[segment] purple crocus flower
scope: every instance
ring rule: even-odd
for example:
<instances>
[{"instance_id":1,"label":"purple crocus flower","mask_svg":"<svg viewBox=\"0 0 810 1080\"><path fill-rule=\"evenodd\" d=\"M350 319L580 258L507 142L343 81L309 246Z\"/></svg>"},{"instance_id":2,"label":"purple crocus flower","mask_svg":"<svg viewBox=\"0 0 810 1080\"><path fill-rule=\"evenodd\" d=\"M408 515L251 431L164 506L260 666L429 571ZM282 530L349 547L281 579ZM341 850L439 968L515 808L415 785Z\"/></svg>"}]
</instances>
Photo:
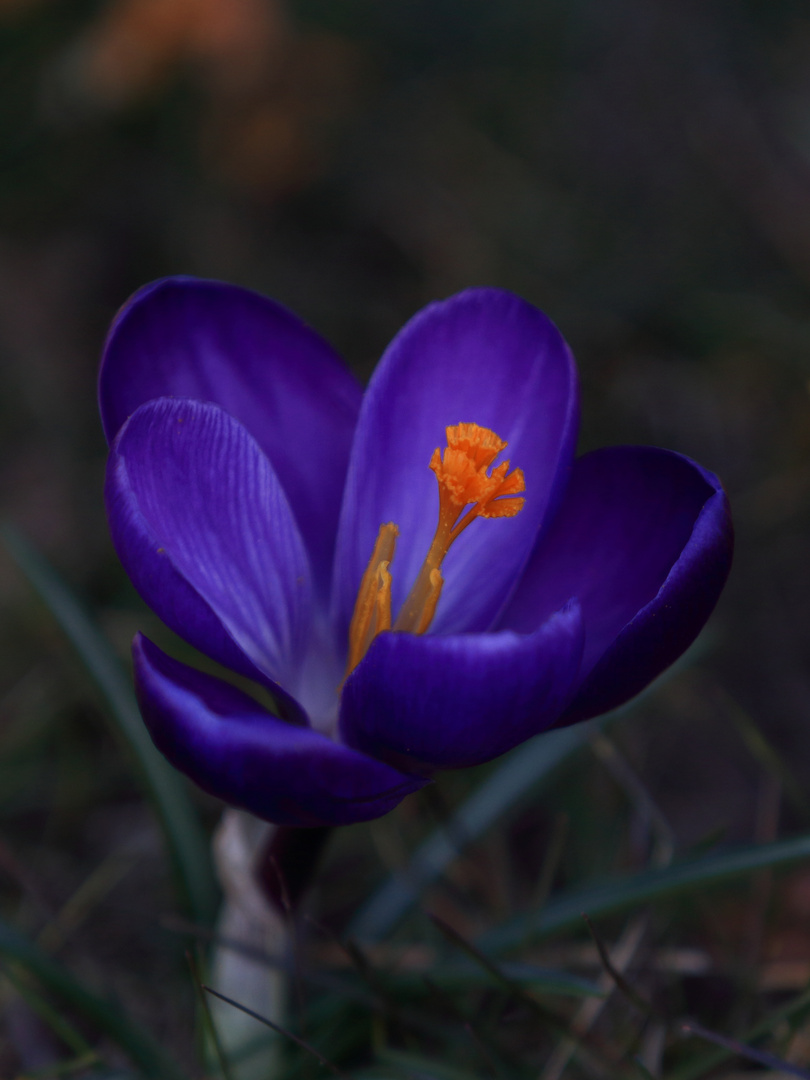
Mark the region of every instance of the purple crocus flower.
<instances>
[{"instance_id":1,"label":"purple crocus flower","mask_svg":"<svg viewBox=\"0 0 810 1080\"><path fill-rule=\"evenodd\" d=\"M112 536L120 558L142 597L172 630L220 665L251 681L255 694L171 658L142 635L134 641L135 681L143 717L159 750L206 791L272 822L291 825L345 824L384 814L437 771L483 763L543 730L595 716L632 698L686 649L713 609L730 567L732 536L727 500L716 477L680 454L647 447L613 447L573 459L578 425L578 383L572 357L557 329L542 313L507 291L477 288L431 305L412 319L390 344L365 393L330 347L284 308L250 291L219 283L177 277L145 286L118 313L105 347L99 385L103 422L111 447L106 494ZM513 466L496 463L506 443Z\"/></svg>"}]
</instances>

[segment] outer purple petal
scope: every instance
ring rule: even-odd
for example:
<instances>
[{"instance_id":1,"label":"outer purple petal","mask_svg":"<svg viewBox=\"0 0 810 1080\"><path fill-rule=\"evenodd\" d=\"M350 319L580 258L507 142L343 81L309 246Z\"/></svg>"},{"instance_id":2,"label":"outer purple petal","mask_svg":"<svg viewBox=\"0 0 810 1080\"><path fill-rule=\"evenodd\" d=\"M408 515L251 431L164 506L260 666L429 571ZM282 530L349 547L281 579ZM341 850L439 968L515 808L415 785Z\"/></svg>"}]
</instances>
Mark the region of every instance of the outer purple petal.
<instances>
[{"instance_id":1,"label":"outer purple petal","mask_svg":"<svg viewBox=\"0 0 810 1080\"><path fill-rule=\"evenodd\" d=\"M251 698L225 682L180 664L139 634L133 645L136 690L143 717L157 748L178 768L209 793L277 824L301 826L344 825L384 815L425 781L409 776L310 729L291 725L272 716Z\"/></svg>"},{"instance_id":2,"label":"outer purple petal","mask_svg":"<svg viewBox=\"0 0 810 1080\"><path fill-rule=\"evenodd\" d=\"M120 558L142 597L174 631L215 659L249 675L258 670L293 691L310 629L311 598L307 557L282 490L267 459L243 426L216 406L164 398L141 407L121 429L110 456L106 497L112 537Z\"/></svg>"},{"instance_id":3,"label":"outer purple petal","mask_svg":"<svg viewBox=\"0 0 810 1080\"><path fill-rule=\"evenodd\" d=\"M330 346L283 307L255 293L224 283L175 277L152 283L135 294L119 312L106 341L99 381L99 395L104 429L110 443L129 415L148 400L170 396L216 403L243 423L266 453L287 495L308 550L320 586L326 589L331 571L334 542L351 440L361 397L361 388Z\"/></svg>"},{"instance_id":4,"label":"outer purple petal","mask_svg":"<svg viewBox=\"0 0 810 1080\"><path fill-rule=\"evenodd\" d=\"M392 571L394 611L402 603L425 556L437 524L437 484L428 464L435 448L445 446L445 426L471 421L492 429L510 444L505 454L526 473L526 507L515 518L475 522L452 549L444 564L445 585L433 626L435 633L487 630L504 603L536 539L541 523L561 492L573 454L578 422L578 397L575 367L565 342L548 318L520 298L497 289L473 289L427 307L404 327L391 344L376 371L365 396L352 451L336 555L335 607L340 628L348 626L356 593L380 524L393 520L401 531Z\"/></svg>"},{"instance_id":5,"label":"outer purple petal","mask_svg":"<svg viewBox=\"0 0 810 1080\"><path fill-rule=\"evenodd\" d=\"M573 602L528 636L507 632L439 637L386 632L375 639L367 655L347 681L342 694L341 731L347 744L403 768L413 768L429 773L436 769L465 767L485 762L554 724L569 701L577 680L582 648L582 626L578 605Z\"/></svg>"},{"instance_id":6,"label":"outer purple petal","mask_svg":"<svg viewBox=\"0 0 810 1080\"><path fill-rule=\"evenodd\" d=\"M602 713L628 700L671 664L697 636L719 597L730 567L733 540L728 502L716 476L679 454L650 447L616 447L597 451L577 460L559 513L537 547L500 626L526 631L537 625L566 598L574 594L581 602L585 627L585 647L579 692L563 718L568 723Z\"/></svg>"}]
</instances>

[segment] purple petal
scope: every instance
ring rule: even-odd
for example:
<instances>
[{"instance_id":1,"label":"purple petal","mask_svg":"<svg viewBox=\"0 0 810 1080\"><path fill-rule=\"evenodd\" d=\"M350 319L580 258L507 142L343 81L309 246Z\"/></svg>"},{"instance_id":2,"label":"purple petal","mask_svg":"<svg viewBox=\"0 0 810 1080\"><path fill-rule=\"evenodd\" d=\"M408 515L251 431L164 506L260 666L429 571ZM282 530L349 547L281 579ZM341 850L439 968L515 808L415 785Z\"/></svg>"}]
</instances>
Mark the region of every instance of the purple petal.
<instances>
[{"instance_id":1,"label":"purple petal","mask_svg":"<svg viewBox=\"0 0 810 1080\"><path fill-rule=\"evenodd\" d=\"M380 524L393 520L401 530L392 569L394 612L401 605L425 557L437 523L437 483L428 463L435 448L446 445L445 426L470 421L493 430L509 443L507 457L526 474L526 504L515 518L475 521L451 550L443 569L445 584L433 629L445 633L487 629L501 609L533 545L542 521L560 494L573 453L578 421L578 396L575 369L568 348L554 325L540 312L513 294L493 289L474 289L428 307L406 325L389 347L373 377L363 403L351 456L337 549L335 608L340 627L347 628L359 582L370 556Z\"/></svg>"},{"instance_id":2,"label":"purple petal","mask_svg":"<svg viewBox=\"0 0 810 1080\"><path fill-rule=\"evenodd\" d=\"M157 748L177 767L208 793L274 823L299 826L344 825L384 815L425 781L406 775L307 728L291 725L271 715L249 696L219 679L201 673L169 657L140 634L133 643L136 690L143 717Z\"/></svg>"},{"instance_id":3,"label":"purple petal","mask_svg":"<svg viewBox=\"0 0 810 1080\"><path fill-rule=\"evenodd\" d=\"M554 724L567 704L576 684L582 648L582 629L579 608L575 602L550 618L541 628L526 636L508 632L440 637L435 635L419 636L403 633L383 633L375 639L367 655L344 685L341 710L341 731L347 744L403 768L413 768L429 773L436 769L465 767L487 761Z\"/></svg>"},{"instance_id":4,"label":"purple petal","mask_svg":"<svg viewBox=\"0 0 810 1080\"><path fill-rule=\"evenodd\" d=\"M325 590L331 573L333 548L351 440L361 398L359 385L330 346L283 307L248 290L217 282L177 278L155 282L138 291L119 312L107 338L99 380L99 394L104 430L110 443L124 422L140 405L159 397L179 397L218 404L248 429L268 456L289 500L311 558L319 587Z\"/></svg>"},{"instance_id":5,"label":"purple petal","mask_svg":"<svg viewBox=\"0 0 810 1080\"><path fill-rule=\"evenodd\" d=\"M585 641L580 690L565 716L568 723L610 710L632 697L675 660L696 637L716 603L728 573L733 545L728 502L716 477L680 454L649 447L614 447L588 454L575 463L570 484L557 516L536 549L500 626L526 632L543 621L565 597L576 596L582 605Z\"/></svg>"},{"instance_id":6,"label":"purple petal","mask_svg":"<svg viewBox=\"0 0 810 1080\"><path fill-rule=\"evenodd\" d=\"M122 562L143 599L176 632L209 656L247 674L258 670L294 693L310 627L311 597L307 557L284 494L267 459L244 427L218 407L164 398L139 408L121 430L110 455L106 496L112 538Z\"/></svg>"}]
</instances>

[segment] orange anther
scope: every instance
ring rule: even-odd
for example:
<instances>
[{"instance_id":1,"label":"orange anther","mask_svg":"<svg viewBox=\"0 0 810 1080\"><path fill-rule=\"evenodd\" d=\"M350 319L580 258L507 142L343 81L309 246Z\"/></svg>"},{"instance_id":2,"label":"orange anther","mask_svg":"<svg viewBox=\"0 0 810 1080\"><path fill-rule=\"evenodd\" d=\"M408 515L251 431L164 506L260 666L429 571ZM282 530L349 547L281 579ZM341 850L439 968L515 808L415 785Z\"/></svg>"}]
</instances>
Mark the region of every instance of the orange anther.
<instances>
[{"instance_id":1,"label":"orange anther","mask_svg":"<svg viewBox=\"0 0 810 1080\"><path fill-rule=\"evenodd\" d=\"M363 657L376 634L391 627L391 578L389 567L393 558L399 529L393 522L380 526L378 536L369 562L362 578L349 630L349 651L346 676L351 673Z\"/></svg>"}]
</instances>

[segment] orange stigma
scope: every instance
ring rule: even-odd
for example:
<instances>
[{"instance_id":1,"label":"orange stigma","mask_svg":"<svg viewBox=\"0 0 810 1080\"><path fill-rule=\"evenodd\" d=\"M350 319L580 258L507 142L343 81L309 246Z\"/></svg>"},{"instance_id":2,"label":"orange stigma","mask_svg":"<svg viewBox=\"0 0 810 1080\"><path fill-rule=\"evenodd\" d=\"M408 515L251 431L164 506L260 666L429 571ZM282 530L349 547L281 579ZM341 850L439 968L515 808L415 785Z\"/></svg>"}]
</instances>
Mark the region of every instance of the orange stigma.
<instances>
[{"instance_id":1,"label":"orange stigma","mask_svg":"<svg viewBox=\"0 0 810 1080\"><path fill-rule=\"evenodd\" d=\"M376 634L389 629L420 634L428 629L434 616L443 584L441 565L451 545L468 525L477 518L512 517L521 510L526 500L520 495L525 489L523 471L517 467L510 474L508 460L486 472L507 444L492 431L472 422L446 428L447 444L443 455L437 447L429 464L437 478L439 490L439 518L437 528L424 563L393 625L391 619L391 578L389 567L393 559L398 527L392 523L382 525L370 560L362 579L349 631L349 653L346 677L363 658Z\"/></svg>"}]
</instances>

